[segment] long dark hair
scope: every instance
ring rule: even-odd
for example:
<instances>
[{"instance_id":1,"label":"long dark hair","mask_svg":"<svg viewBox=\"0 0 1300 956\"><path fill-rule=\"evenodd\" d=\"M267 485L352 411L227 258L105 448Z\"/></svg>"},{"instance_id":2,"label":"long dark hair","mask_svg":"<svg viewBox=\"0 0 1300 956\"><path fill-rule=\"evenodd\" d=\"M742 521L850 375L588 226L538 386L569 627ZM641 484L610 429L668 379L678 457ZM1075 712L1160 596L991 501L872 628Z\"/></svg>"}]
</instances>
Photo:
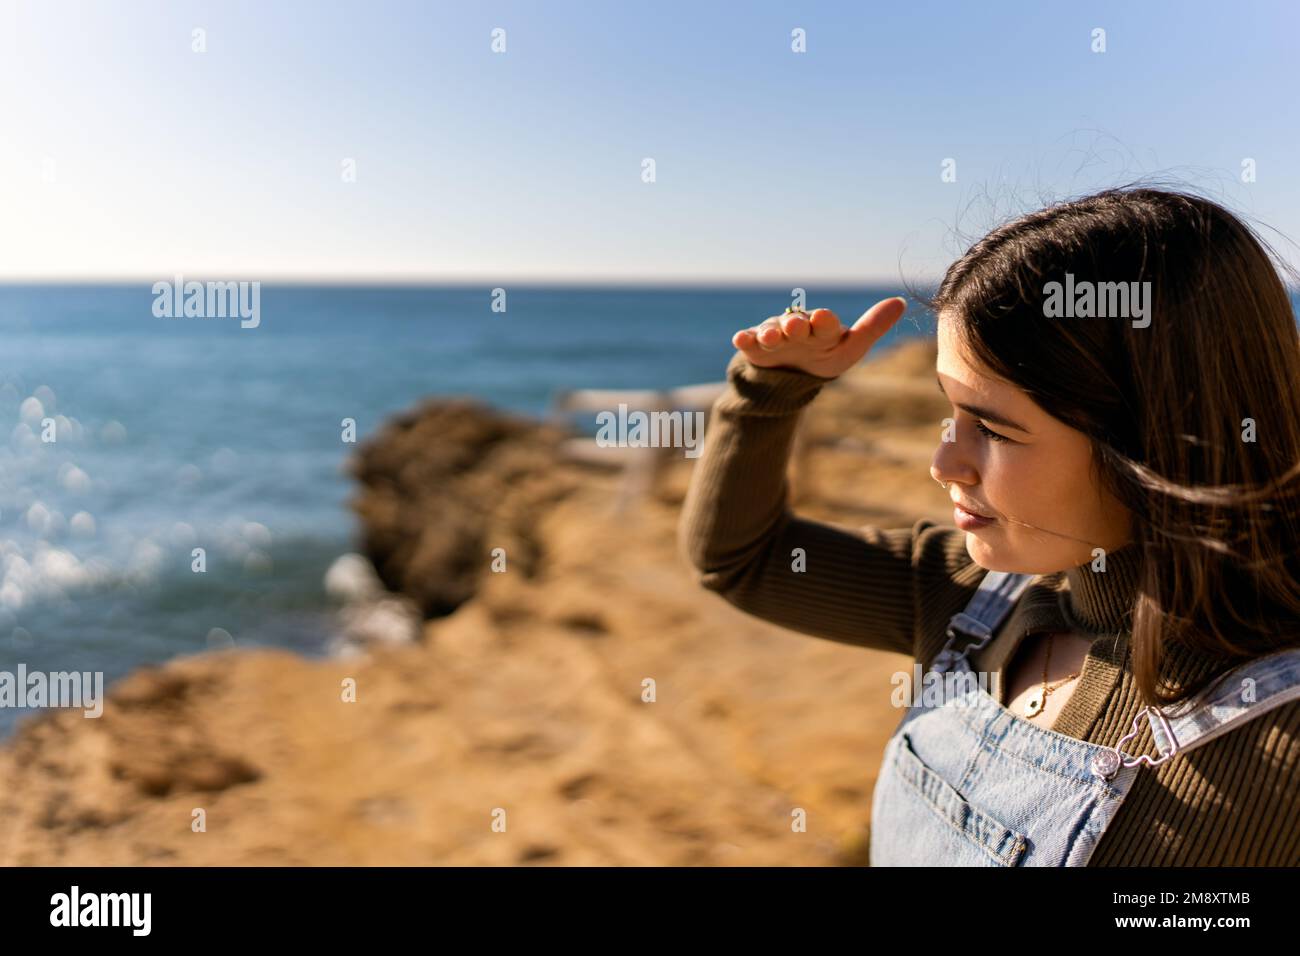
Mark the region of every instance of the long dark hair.
<instances>
[{"instance_id":1,"label":"long dark hair","mask_svg":"<svg viewBox=\"0 0 1300 956\"><path fill-rule=\"evenodd\" d=\"M1224 667L1300 643L1300 334L1273 250L1248 225L1213 201L1183 192L1143 187L1120 187L1036 211L1000 226L979 240L949 268L935 296L922 299L954 322L959 342L994 374L1023 389L1043 410L1092 439L1094 474L1131 510L1142 564L1132 619L1132 669L1145 703L1169 704L1201 689L1214 673L1190 687L1162 684L1161 662L1174 643L1223 661ZM1046 284L1065 281L1068 272L1076 283L1150 282L1149 325L1127 318L1050 318L1045 311Z\"/></svg>"}]
</instances>

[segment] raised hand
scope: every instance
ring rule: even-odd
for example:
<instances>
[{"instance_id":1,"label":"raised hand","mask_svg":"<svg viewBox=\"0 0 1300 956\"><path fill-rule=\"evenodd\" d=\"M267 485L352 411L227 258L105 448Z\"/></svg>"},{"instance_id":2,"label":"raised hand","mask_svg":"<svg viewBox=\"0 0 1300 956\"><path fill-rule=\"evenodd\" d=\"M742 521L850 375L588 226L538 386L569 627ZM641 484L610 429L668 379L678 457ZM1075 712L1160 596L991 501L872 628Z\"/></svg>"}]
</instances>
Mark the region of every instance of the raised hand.
<instances>
[{"instance_id":1,"label":"raised hand","mask_svg":"<svg viewBox=\"0 0 1300 956\"><path fill-rule=\"evenodd\" d=\"M793 312L768 318L758 325L735 333L731 342L753 365L775 368L792 368L825 378L835 378L861 360L875 343L891 328L906 311L906 301L899 296L876 302L849 328L844 328L838 318L830 309L818 308L809 313Z\"/></svg>"}]
</instances>

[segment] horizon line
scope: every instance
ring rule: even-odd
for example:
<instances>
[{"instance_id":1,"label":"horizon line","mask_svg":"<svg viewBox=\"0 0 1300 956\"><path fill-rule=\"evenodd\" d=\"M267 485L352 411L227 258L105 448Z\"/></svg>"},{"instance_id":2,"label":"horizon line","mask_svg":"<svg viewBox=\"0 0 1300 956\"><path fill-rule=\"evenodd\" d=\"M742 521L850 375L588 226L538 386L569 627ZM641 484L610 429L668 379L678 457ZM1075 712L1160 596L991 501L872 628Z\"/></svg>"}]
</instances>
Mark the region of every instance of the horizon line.
<instances>
[{"instance_id":1,"label":"horizon line","mask_svg":"<svg viewBox=\"0 0 1300 956\"><path fill-rule=\"evenodd\" d=\"M644 276L583 278L577 277L519 276L500 278L403 275L386 275L321 276L308 274L246 275L241 278L217 278L221 273L200 271L187 274L183 271L162 276L83 275L71 276L0 276L0 286L120 286L151 285L161 281L171 282L178 274L188 281L255 281L271 285L345 287L452 287L467 288L524 287L693 288L798 288L807 287L855 289L901 285L900 280L875 277L810 277L784 282L767 277L648 277ZM941 280L913 280L914 285L936 284Z\"/></svg>"},{"instance_id":2,"label":"horizon line","mask_svg":"<svg viewBox=\"0 0 1300 956\"><path fill-rule=\"evenodd\" d=\"M237 279L209 277L200 271L204 278L186 280L205 282L231 282L252 281L272 286L308 288L425 289L463 289L524 288L652 290L656 289L743 290L771 290L815 287L821 292L887 289L903 286L899 279L827 277L782 281L767 279L732 277L705 279L695 277L603 277L591 279L526 277L493 280L469 277L386 276L365 275L323 277L314 275L288 274ZM157 276L0 276L0 289L18 287L124 287L149 286L178 277L174 272L162 280ZM939 287L942 277L910 279L911 284L922 289ZM1300 285L1292 285L1283 280L1283 286L1289 296L1300 296Z\"/></svg>"}]
</instances>

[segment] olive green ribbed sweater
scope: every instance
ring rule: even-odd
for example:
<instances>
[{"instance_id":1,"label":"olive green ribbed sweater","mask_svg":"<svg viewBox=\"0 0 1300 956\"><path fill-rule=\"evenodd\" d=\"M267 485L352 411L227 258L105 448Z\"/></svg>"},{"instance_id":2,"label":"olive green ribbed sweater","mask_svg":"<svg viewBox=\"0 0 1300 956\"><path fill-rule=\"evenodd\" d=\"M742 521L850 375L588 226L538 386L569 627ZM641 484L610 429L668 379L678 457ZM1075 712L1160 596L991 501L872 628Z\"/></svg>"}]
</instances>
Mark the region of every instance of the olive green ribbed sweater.
<instances>
[{"instance_id":1,"label":"olive green ribbed sweater","mask_svg":"<svg viewBox=\"0 0 1300 956\"><path fill-rule=\"evenodd\" d=\"M701 456L697 459L678 528L680 551L699 572L699 582L747 613L812 636L911 655L925 666L944 644L947 619L966 606L986 571L970 559L961 530L922 519L909 528L843 527L800 518L787 508L786 466L799 413L829 380L796 370L759 368L736 352L727 368L728 389L714 402ZM1300 865L1300 700L1293 700L1152 769L1144 766L1088 864L1173 866ZM996 635L971 661L976 669L1000 675L991 692L1002 701L1000 674L1022 636L1035 632L1072 630L1096 635L1077 685L1051 729L1081 740L1113 747L1129 731L1142 704L1128 662L1128 618L1136 593L1137 547L1131 544L1107 555L1105 574L1092 572L1087 564L1034 579ZM1163 675L1184 684L1226 665L1196 657L1179 646L1169 652ZM1157 754L1145 718L1127 752ZM806 570L791 570L793 549L805 549Z\"/></svg>"}]
</instances>

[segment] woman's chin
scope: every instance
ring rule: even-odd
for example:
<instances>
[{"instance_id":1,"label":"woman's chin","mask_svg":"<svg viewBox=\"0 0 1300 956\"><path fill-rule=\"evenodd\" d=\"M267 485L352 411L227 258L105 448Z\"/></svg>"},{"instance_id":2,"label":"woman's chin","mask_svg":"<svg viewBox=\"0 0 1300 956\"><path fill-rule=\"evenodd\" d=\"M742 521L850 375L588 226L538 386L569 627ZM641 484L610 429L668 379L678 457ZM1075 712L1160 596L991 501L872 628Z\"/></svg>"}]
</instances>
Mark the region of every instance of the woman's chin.
<instances>
[{"instance_id":1,"label":"woman's chin","mask_svg":"<svg viewBox=\"0 0 1300 956\"><path fill-rule=\"evenodd\" d=\"M1005 557L1003 548L996 547L990 540L993 536L991 533L996 526L988 527L965 532L965 542L968 555L978 564L991 570L995 569L993 565L1001 558Z\"/></svg>"},{"instance_id":2,"label":"woman's chin","mask_svg":"<svg viewBox=\"0 0 1300 956\"><path fill-rule=\"evenodd\" d=\"M1019 541L1011 542L1000 540L993 528L984 528L964 533L967 553L976 564L990 571L1038 575L1055 573L1071 566L1070 562L1064 562L1059 558L1036 551L1032 545L1028 546Z\"/></svg>"}]
</instances>

